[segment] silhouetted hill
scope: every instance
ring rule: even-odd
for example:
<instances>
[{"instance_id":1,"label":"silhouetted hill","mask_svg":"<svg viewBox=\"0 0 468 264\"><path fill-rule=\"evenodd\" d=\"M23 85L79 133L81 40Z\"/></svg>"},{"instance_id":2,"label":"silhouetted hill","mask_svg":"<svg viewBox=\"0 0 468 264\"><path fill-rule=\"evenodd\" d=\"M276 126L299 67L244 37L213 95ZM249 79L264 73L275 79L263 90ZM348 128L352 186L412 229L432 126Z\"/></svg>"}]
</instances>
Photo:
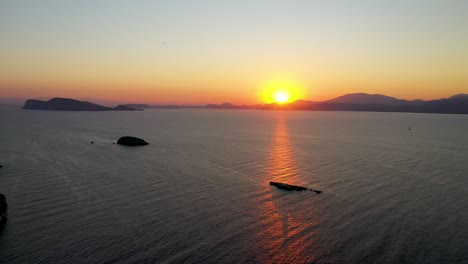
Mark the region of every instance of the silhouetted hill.
<instances>
[{"instance_id":1,"label":"silhouetted hill","mask_svg":"<svg viewBox=\"0 0 468 264\"><path fill-rule=\"evenodd\" d=\"M162 109L174 109L185 108L184 106L174 105L153 105L155 106L151 106L151 108Z\"/></svg>"},{"instance_id":2,"label":"silhouetted hill","mask_svg":"<svg viewBox=\"0 0 468 264\"><path fill-rule=\"evenodd\" d=\"M134 108L124 105L118 105L118 106L114 108L110 108L111 111L143 111L142 109L138 109Z\"/></svg>"},{"instance_id":3,"label":"silhouetted hill","mask_svg":"<svg viewBox=\"0 0 468 264\"><path fill-rule=\"evenodd\" d=\"M225 102L219 105L219 107L223 109L227 109L238 108L238 106L236 106L230 103Z\"/></svg>"},{"instance_id":4,"label":"silhouetted hill","mask_svg":"<svg viewBox=\"0 0 468 264\"><path fill-rule=\"evenodd\" d=\"M360 104L366 104L371 105L369 104L380 105L404 105L411 104L411 101L399 99L379 94L352 93L354 94L348 94L326 101L328 103L337 103Z\"/></svg>"},{"instance_id":5,"label":"silhouetted hill","mask_svg":"<svg viewBox=\"0 0 468 264\"><path fill-rule=\"evenodd\" d=\"M456 97L451 97L447 99L443 99L427 101L410 109L409 113L410 112L435 113L443 113L464 114L468 114L468 96L454 96Z\"/></svg>"},{"instance_id":6,"label":"silhouetted hill","mask_svg":"<svg viewBox=\"0 0 468 264\"><path fill-rule=\"evenodd\" d=\"M455 95L449 98L450 99L458 99L467 100L468 98L468 94L459 94Z\"/></svg>"},{"instance_id":7,"label":"silhouetted hill","mask_svg":"<svg viewBox=\"0 0 468 264\"><path fill-rule=\"evenodd\" d=\"M321 102L315 102L300 100L287 104L275 104L275 103L264 105L262 109L269 110L302 110L325 111L358 111L381 112L402 112L427 113L468 114L468 96L462 95L453 96L447 99L430 100L430 101L417 100L411 101L397 99L392 97L367 95L360 94L357 96L352 95L350 96L343 96L338 100L332 100Z\"/></svg>"},{"instance_id":8,"label":"silhouetted hill","mask_svg":"<svg viewBox=\"0 0 468 264\"><path fill-rule=\"evenodd\" d=\"M211 109L240 109L241 107L242 106L237 106L230 103L225 102L223 103L218 105L216 104L208 104L204 107Z\"/></svg>"},{"instance_id":9,"label":"silhouetted hill","mask_svg":"<svg viewBox=\"0 0 468 264\"><path fill-rule=\"evenodd\" d=\"M131 108L140 109L148 109L153 107L151 105L143 104L126 104L124 105Z\"/></svg>"},{"instance_id":10,"label":"silhouetted hill","mask_svg":"<svg viewBox=\"0 0 468 264\"><path fill-rule=\"evenodd\" d=\"M47 101L43 101L31 99L26 101L22 109L33 110L38 110L61 111L134 111L139 109L131 108L127 106L121 105L115 108L111 108L89 102L65 98L54 98Z\"/></svg>"}]
</instances>

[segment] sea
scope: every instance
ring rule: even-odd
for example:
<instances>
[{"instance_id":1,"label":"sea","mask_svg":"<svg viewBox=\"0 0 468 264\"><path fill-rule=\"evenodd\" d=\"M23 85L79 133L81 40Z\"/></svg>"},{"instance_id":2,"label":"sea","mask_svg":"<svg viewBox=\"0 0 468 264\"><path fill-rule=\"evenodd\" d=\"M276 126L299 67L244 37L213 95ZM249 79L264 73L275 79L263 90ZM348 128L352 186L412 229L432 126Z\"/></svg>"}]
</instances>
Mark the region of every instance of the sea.
<instances>
[{"instance_id":1,"label":"sea","mask_svg":"<svg viewBox=\"0 0 468 264\"><path fill-rule=\"evenodd\" d=\"M350 112L172 109L164 109L129 112L67 112L22 110L14 107L1 107L0 112L0 165L0 193L6 194L8 205L8 221L0 235L0 263L326 263L468 263L468 115ZM113 144L122 136L137 136L149 142L149 146L129 147ZM308 187L322 192L280 190L270 184L270 180Z\"/></svg>"}]
</instances>

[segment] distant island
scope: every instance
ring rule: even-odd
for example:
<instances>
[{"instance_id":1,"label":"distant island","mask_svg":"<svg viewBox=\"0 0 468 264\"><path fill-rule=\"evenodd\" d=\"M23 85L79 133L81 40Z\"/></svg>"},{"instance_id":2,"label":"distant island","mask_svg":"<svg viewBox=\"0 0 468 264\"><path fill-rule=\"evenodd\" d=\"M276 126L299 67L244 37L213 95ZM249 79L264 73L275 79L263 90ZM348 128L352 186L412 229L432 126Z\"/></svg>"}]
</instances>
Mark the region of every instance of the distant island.
<instances>
[{"instance_id":1,"label":"distant island","mask_svg":"<svg viewBox=\"0 0 468 264\"><path fill-rule=\"evenodd\" d=\"M22 109L33 110L38 110L61 111L142 111L144 110L134 108L124 105L119 105L114 108L107 107L89 102L76 100L67 98L53 98L47 101L44 101L32 99L27 100L22 108Z\"/></svg>"},{"instance_id":2,"label":"distant island","mask_svg":"<svg viewBox=\"0 0 468 264\"><path fill-rule=\"evenodd\" d=\"M322 111L357 111L380 112L398 112L421 113L463 114L468 114L468 94L459 94L448 98L424 101L424 100L406 100L378 94L354 93L344 95L330 100L314 102L316 101L298 100L290 103L282 104L275 103L251 105L234 105L229 103L215 104L210 104L199 106L175 105L158 105L136 104L127 104L128 107L135 107L147 109L171 109L192 108L215 109L250 109L273 110L299 110Z\"/></svg>"}]
</instances>

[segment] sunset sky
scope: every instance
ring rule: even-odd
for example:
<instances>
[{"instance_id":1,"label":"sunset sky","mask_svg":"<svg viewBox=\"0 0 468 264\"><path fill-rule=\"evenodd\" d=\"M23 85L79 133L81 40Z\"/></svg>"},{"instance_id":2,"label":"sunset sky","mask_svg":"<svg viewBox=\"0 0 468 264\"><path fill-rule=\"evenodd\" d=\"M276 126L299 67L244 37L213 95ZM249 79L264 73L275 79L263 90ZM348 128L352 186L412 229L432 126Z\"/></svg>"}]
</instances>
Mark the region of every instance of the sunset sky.
<instances>
[{"instance_id":1,"label":"sunset sky","mask_svg":"<svg viewBox=\"0 0 468 264\"><path fill-rule=\"evenodd\" d=\"M295 88L297 99L322 100L353 92L379 93L406 99L428 99L446 97L459 93L468 93L468 1L457 0L353 1L294 1L255 0L241 1L216 0L208 1L156 1L44 1L0 0L0 98L48 98L56 96L126 102L196 104L229 102L239 104L265 103L264 91L278 84Z\"/></svg>"}]
</instances>

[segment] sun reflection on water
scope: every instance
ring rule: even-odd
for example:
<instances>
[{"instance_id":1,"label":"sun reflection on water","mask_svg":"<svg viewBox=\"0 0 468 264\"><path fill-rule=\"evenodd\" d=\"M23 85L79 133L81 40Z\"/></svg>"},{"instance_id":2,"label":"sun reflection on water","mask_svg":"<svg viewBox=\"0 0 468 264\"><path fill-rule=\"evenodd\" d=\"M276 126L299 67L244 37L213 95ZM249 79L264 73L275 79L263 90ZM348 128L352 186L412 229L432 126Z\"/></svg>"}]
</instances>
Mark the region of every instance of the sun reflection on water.
<instances>
[{"instance_id":1,"label":"sun reflection on water","mask_svg":"<svg viewBox=\"0 0 468 264\"><path fill-rule=\"evenodd\" d=\"M298 204L307 193L291 193L282 191L270 186L268 181L278 181L298 185L303 185L300 175L298 165L293 155L293 148L289 138L286 120L285 113L279 113L275 130L273 134L271 155L268 161L267 169L267 173L262 180L264 185L261 197L257 202L259 207L258 214L258 223L260 227L257 233L257 242L253 245L258 263L309 263L313 261L313 254L307 251L314 247L314 243L315 227L318 224L306 219L303 209L307 212L308 209L302 208L298 210Z\"/></svg>"},{"instance_id":2,"label":"sun reflection on water","mask_svg":"<svg viewBox=\"0 0 468 264\"><path fill-rule=\"evenodd\" d=\"M286 181L291 184L298 184L301 182L298 178L298 170L296 162L293 156L293 149L289 140L289 137L284 114L280 112L273 137L273 141L270 160L269 161L269 166L267 166L269 170L268 175L269 180L274 181Z\"/></svg>"}]
</instances>

